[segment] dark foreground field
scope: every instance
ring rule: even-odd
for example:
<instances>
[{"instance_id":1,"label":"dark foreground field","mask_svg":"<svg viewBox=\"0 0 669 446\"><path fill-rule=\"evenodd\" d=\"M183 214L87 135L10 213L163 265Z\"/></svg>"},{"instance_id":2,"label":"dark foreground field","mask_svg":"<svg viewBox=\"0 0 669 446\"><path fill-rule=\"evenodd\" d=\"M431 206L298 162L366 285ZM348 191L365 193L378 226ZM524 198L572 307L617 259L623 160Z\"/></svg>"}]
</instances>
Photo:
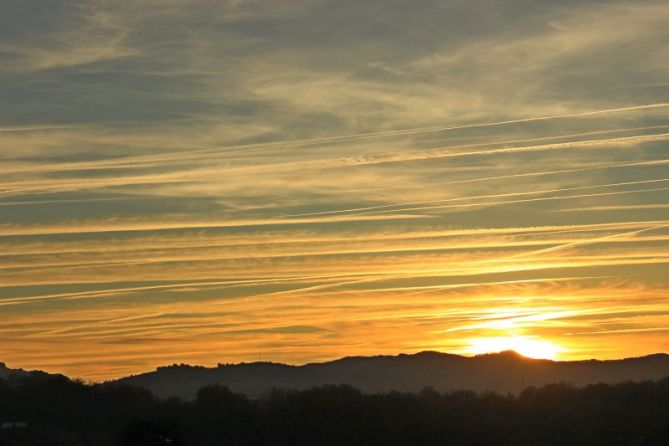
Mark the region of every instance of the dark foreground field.
<instances>
[{"instance_id":1,"label":"dark foreground field","mask_svg":"<svg viewBox=\"0 0 669 446\"><path fill-rule=\"evenodd\" d=\"M327 386L301 391L274 391L256 399L233 393L223 386L211 386L201 389L193 401L155 399L146 389L122 385L87 385L59 376L35 374L0 380L0 446L93 445L350 445L395 444L408 445L431 444L458 445L669 445L669 378L653 382L592 385L580 388L559 384L527 389L517 396L467 392L439 393L427 388L418 394L402 393L364 394L349 386Z\"/></svg>"}]
</instances>

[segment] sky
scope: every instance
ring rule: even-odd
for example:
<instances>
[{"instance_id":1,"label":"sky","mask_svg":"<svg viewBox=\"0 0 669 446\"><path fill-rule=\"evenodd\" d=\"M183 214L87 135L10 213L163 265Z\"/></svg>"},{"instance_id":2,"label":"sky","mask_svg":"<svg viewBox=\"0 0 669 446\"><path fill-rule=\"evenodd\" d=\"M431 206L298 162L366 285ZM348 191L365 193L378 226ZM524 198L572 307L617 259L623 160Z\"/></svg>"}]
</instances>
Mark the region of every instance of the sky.
<instances>
[{"instance_id":1,"label":"sky","mask_svg":"<svg viewBox=\"0 0 669 446\"><path fill-rule=\"evenodd\" d=\"M355 355L395 354L432 350L469 355L513 348L527 355L557 359L618 358L669 351L669 5L663 0L218 0L2 0L0 4L0 359L10 366L64 373L88 380L104 380L173 363L212 364L263 360L299 364Z\"/></svg>"}]
</instances>

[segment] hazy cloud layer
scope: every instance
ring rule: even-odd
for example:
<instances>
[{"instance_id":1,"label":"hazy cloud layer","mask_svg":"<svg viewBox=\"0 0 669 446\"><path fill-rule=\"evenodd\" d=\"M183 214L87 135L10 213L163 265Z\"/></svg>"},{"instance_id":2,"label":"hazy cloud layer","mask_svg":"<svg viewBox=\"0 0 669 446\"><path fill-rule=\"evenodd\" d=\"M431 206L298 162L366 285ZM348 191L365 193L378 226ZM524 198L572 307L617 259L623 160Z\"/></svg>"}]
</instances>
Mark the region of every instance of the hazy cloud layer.
<instances>
[{"instance_id":1,"label":"hazy cloud layer","mask_svg":"<svg viewBox=\"0 0 669 446\"><path fill-rule=\"evenodd\" d=\"M396 353L432 349L467 353L474 340L486 337L525 336L555 342L562 358L611 357L667 351L669 233L669 7L663 1L385 1L312 0L10 1L0 4L0 336L0 358L13 366L37 367L95 379L144 370L168 362L216 363L258 359L303 362L354 354Z\"/></svg>"}]
</instances>

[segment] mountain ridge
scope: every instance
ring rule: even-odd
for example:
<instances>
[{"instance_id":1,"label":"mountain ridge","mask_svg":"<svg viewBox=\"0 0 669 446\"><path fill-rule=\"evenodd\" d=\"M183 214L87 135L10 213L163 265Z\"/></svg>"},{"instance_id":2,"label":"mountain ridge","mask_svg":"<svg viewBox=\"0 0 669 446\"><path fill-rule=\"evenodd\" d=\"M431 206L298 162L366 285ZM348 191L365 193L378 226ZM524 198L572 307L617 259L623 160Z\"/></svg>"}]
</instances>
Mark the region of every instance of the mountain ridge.
<instances>
[{"instance_id":1,"label":"mountain ridge","mask_svg":"<svg viewBox=\"0 0 669 446\"><path fill-rule=\"evenodd\" d=\"M194 366L183 364L159 367L152 371L120 378L110 382L134 384L144 387L161 397L176 396L190 400L202 386L216 384L226 385L232 390L253 397L266 393L273 388L300 389L329 384L348 384L368 393L394 391L416 392L428 386L441 391L465 390L516 393L529 386L539 386L555 382L569 382L579 386L590 384L653 380L669 376L669 354L659 353L636 357L606 360L593 359L572 361L557 361L525 357L513 351L484 354L470 357L433 351L424 351L412 354L364 356L348 356L330 361L294 365L270 362L246 362L234 364L219 364L215 367Z\"/></svg>"},{"instance_id":2,"label":"mountain ridge","mask_svg":"<svg viewBox=\"0 0 669 446\"><path fill-rule=\"evenodd\" d=\"M187 399L193 398L198 390L206 385L221 384L252 397L265 393L273 388L300 389L329 384L349 384L365 392L402 391L416 392L428 386L442 391L459 390L492 391L503 393L516 393L529 386L539 386L555 382L569 382L580 386L588 384L654 380L669 376L669 353L660 353L616 359L592 359L564 361L526 357L512 350L468 356L429 350L412 353L400 353L396 355L348 356L324 362L312 362L299 365L268 361L221 363L213 367L185 364L160 365L153 370L109 380L105 384L124 383L146 388L159 397L175 396ZM0 362L0 379L38 374L60 376L42 371L8 367L5 362Z\"/></svg>"}]
</instances>

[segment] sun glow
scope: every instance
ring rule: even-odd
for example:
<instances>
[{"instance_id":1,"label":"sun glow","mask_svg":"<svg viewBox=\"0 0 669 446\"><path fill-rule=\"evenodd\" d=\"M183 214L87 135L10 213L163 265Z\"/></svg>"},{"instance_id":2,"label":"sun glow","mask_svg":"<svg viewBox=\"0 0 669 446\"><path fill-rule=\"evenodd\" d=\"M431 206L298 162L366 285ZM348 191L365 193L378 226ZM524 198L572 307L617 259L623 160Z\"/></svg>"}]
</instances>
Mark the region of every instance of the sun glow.
<instances>
[{"instance_id":1,"label":"sun glow","mask_svg":"<svg viewBox=\"0 0 669 446\"><path fill-rule=\"evenodd\" d=\"M561 350L559 346L549 341L535 339L535 338L519 336L511 337L498 337L480 338L472 339L468 351L473 354L481 354L512 350L524 356L539 359L547 359L556 360Z\"/></svg>"}]
</instances>

